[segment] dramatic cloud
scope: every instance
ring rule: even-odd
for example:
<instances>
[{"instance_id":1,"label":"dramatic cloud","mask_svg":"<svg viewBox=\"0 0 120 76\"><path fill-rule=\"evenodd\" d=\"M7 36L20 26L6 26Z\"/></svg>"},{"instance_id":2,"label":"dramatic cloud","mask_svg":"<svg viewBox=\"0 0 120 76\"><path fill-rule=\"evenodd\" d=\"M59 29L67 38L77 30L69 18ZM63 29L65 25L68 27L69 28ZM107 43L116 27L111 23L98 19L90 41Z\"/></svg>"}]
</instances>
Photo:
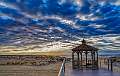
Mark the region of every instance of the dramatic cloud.
<instances>
[{"instance_id":1,"label":"dramatic cloud","mask_svg":"<svg viewBox=\"0 0 120 76\"><path fill-rule=\"evenodd\" d=\"M23 52L31 52L46 51L52 51L56 49L54 48L58 48L57 51L70 49L80 43L80 40L85 36L88 41L92 38L95 45L96 45L102 49L107 50L120 50L119 46L120 42L119 43L120 27L120 23L119 25L120 19L120 5L119 7L120 1L118 0L0 0L0 44L1 44L0 48L2 53L17 52L18 53L25 51ZM105 40L110 39L107 41Z\"/></svg>"}]
</instances>

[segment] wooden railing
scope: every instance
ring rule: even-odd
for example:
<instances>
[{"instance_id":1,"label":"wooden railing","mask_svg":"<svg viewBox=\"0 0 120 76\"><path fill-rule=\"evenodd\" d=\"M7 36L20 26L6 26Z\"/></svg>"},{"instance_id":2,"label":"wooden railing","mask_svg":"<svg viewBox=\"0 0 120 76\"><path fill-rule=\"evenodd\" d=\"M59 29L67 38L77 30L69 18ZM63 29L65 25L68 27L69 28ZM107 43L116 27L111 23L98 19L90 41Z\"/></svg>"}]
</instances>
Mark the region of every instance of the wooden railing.
<instances>
[{"instance_id":1,"label":"wooden railing","mask_svg":"<svg viewBox=\"0 0 120 76\"><path fill-rule=\"evenodd\" d=\"M59 71L58 76L65 76L65 62L66 60L65 57L62 63L61 67Z\"/></svg>"},{"instance_id":2,"label":"wooden railing","mask_svg":"<svg viewBox=\"0 0 120 76\"><path fill-rule=\"evenodd\" d=\"M120 72L120 59L119 61L120 57L109 57L107 58L103 58L99 60L99 67L101 68L105 68L109 70L115 72L113 71L117 72Z\"/></svg>"}]
</instances>

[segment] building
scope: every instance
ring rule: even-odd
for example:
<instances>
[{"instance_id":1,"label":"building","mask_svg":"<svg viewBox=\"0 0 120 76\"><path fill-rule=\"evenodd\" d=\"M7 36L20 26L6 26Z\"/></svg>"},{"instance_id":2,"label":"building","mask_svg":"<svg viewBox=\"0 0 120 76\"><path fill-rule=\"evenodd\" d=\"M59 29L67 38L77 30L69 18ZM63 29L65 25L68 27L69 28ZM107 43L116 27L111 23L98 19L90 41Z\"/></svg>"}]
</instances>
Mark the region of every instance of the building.
<instances>
[{"instance_id":1,"label":"building","mask_svg":"<svg viewBox=\"0 0 120 76\"><path fill-rule=\"evenodd\" d=\"M75 69L98 69L98 49L92 46L88 45L87 44L85 40L83 38L82 42L83 43L78 46L72 49L72 68Z\"/></svg>"}]
</instances>

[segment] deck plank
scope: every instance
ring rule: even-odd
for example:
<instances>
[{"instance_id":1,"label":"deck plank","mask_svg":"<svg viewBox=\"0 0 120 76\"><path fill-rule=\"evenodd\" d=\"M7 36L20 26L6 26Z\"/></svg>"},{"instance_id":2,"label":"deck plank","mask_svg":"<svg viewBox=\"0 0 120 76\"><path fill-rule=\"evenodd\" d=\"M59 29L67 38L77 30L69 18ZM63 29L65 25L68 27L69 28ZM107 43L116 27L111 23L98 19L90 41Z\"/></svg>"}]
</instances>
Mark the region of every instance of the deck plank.
<instances>
[{"instance_id":1,"label":"deck plank","mask_svg":"<svg viewBox=\"0 0 120 76\"><path fill-rule=\"evenodd\" d=\"M116 72L113 72L109 71L106 69L92 70L72 70L72 68L71 63L66 63L66 66L65 73L66 71L65 76L120 76L120 73Z\"/></svg>"}]
</instances>

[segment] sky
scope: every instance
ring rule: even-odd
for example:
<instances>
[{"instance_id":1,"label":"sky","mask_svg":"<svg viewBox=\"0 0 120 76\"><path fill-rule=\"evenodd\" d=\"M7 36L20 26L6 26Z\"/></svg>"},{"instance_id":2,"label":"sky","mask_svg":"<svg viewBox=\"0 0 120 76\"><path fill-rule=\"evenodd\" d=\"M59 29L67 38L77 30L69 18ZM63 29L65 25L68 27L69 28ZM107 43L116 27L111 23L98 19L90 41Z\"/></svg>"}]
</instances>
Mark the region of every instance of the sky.
<instances>
[{"instance_id":1,"label":"sky","mask_svg":"<svg viewBox=\"0 0 120 76\"><path fill-rule=\"evenodd\" d=\"M92 45L100 49L101 50L111 50L120 51L120 23L119 25L120 19L120 0L0 0L0 54L9 54L13 53L17 54L22 53L40 52L57 51L66 51L70 50L74 47L79 45L80 44L82 39L84 38L86 39L88 44Z\"/></svg>"}]
</instances>

